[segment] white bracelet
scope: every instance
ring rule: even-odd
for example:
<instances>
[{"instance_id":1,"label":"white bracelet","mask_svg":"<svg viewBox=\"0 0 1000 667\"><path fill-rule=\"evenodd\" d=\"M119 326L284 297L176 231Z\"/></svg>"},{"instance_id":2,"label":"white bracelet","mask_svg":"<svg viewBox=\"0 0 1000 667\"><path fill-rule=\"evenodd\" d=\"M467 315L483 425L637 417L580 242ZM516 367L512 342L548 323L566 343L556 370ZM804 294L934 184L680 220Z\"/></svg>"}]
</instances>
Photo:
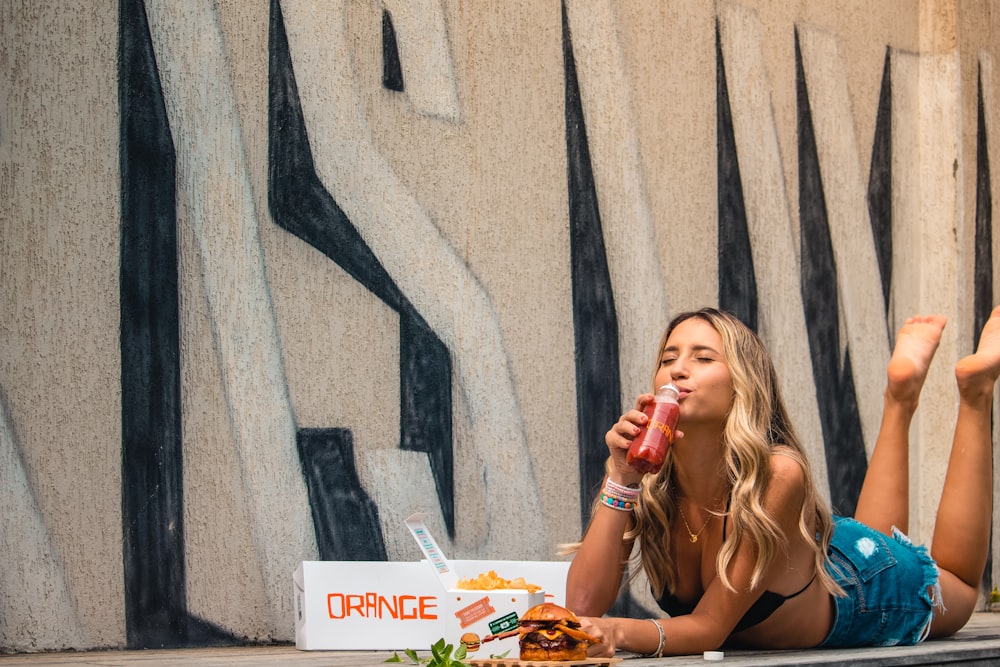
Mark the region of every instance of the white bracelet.
<instances>
[{"instance_id":1,"label":"white bracelet","mask_svg":"<svg viewBox=\"0 0 1000 667\"><path fill-rule=\"evenodd\" d=\"M608 493L610 495L625 499L632 500L638 499L640 493L639 488L620 485L608 479L605 481L605 489Z\"/></svg>"},{"instance_id":2,"label":"white bracelet","mask_svg":"<svg viewBox=\"0 0 1000 667\"><path fill-rule=\"evenodd\" d=\"M654 652L647 654L641 654L641 657L654 657L658 658L662 657L662 653L665 641L665 635L662 627L660 623L654 619L647 619L657 628L659 639L657 648Z\"/></svg>"}]
</instances>

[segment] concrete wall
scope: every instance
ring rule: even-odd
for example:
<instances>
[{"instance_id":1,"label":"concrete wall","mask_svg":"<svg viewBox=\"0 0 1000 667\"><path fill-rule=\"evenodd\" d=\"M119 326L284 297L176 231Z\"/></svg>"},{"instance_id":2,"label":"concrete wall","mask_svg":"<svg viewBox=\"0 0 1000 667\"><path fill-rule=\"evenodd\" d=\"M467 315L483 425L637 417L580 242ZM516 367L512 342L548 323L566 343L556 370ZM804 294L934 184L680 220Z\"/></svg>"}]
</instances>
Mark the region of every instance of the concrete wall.
<instances>
[{"instance_id":1,"label":"concrete wall","mask_svg":"<svg viewBox=\"0 0 1000 667\"><path fill-rule=\"evenodd\" d=\"M997 160L1000 11L988 0L867 2L514 1L490 4L439 0L5 1L0 13L0 650L178 646L292 639L291 572L301 559L417 559L401 519L419 508L449 555L458 558L555 559L558 544L578 538L606 455L602 434L648 382L656 341L672 312L719 304L750 321L771 346L798 429L835 506L850 513L878 427L885 362L900 321L913 312L942 312L950 319L913 431L912 536L929 541L956 408L952 364L973 349L979 325L997 299L990 162Z\"/></svg>"}]
</instances>

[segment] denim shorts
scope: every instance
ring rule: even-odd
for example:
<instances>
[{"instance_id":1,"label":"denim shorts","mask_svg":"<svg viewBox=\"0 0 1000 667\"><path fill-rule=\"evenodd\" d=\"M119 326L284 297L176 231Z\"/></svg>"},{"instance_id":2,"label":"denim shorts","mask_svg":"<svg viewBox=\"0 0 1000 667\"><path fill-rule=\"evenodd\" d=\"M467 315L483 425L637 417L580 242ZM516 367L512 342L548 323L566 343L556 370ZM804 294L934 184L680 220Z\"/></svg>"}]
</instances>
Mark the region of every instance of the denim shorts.
<instances>
[{"instance_id":1,"label":"denim shorts","mask_svg":"<svg viewBox=\"0 0 1000 667\"><path fill-rule=\"evenodd\" d=\"M840 647L913 645L926 638L936 605L941 605L938 568L924 546L914 546L905 535L895 529L891 538L850 518L834 517L834 528L827 571L847 594L842 597L834 596L835 612L833 627L821 647Z\"/></svg>"}]
</instances>

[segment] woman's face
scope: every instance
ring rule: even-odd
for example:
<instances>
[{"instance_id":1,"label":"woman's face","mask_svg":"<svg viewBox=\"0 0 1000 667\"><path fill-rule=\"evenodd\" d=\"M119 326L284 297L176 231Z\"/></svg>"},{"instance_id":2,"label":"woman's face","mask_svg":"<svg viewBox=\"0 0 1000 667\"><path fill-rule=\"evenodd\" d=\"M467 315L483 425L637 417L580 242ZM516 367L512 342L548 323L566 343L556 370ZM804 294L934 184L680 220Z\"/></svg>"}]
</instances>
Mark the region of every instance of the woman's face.
<instances>
[{"instance_id":1,"label":"woman's face","mask_svg":"<svg viewBox=\"0 0 1000 667\"><path fill-rule=\"evenodd\" d=\"M695 317L683 321L669 334L654 381L656 388L671 381L680 388L681 422L688 429L700 422L721 424L725 420L733 399L733 385L729 369L725 359L722 338L713 326L701 318Z\"/></svg>"}]
</instances>

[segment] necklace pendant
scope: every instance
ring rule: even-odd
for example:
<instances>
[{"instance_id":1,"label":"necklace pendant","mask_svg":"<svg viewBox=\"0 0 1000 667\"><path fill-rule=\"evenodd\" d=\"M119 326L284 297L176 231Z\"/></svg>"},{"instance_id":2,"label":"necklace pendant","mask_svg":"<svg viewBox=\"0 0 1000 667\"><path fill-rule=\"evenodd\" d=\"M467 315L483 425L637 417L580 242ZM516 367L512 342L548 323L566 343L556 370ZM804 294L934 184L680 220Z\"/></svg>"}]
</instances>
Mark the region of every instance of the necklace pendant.
<instances>
[{"instance_id":1,"label":"necklace pendant","mask_svg":"<svg viewBox=\"0 0 1000 667\"><path fill-rule=\"evenodd\" d=\"M698 540L698 535L690 535L690 539L689 537L691 543L696 543Z\"/></svg>"}]
</instances>

